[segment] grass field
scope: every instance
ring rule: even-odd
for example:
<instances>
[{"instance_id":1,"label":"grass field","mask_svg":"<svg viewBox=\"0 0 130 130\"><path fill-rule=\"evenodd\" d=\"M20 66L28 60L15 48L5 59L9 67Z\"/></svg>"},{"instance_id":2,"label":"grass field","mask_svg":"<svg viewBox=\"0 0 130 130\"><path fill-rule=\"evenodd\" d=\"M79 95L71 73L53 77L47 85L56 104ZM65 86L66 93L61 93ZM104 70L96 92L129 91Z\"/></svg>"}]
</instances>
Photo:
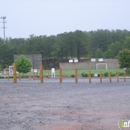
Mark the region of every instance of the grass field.
<instances>
[{"instance_id":1,"label":"grass field","mask_svg":"<svg viewBox=\"0 0 130 130\"><path fill-rule=\"evenodd\" d=\"M114 73L119 72L124 72L124 69L99 69L101 70L97 69L99 70L78 70L78 75L80 75L84 72L92 71L90 72L96 74L94 73L98 73L102 72L102 73L106 72L110 72ZM68 76L75 74L75 70L62 70L62 74ZM45 70L43 71L44 75L45 76L50 76L51 74L51 70ZM56 71L55 75L59 75L59 70L56 70ZM4 74L0 73L0 78L2 76L3 78L3 75ZM22 75L26 76L30 75L28 74L22 74ZM38 73L35 73L35 75L39 75L39 71ZM31 73L32 76L34 74L32 73ZM18 73L17 75L19 75ZM10 76L12 76L11 74Z\"/></svg>"},{"instance_id":2,"label":"grass field","mask_svg":"<svg viewBox=\"0 0 130 130\"><path fill-rule=\"evenodd\" d=\"M97 69L99 70L78 70L78 72L79 76L82 72L86 72L91 71L93 73L98 73L102 71L102 73L107 72L114 72L112 73L120 72L124 72L124 69L99 69L101 70ZM62 70L62 73L65 75L70 75L75 73L74 70ZM51 74L51 70L44 70L44 75L50 75ZM56 75L59 75L59 70L56 70Z\"/></svg>"}]
</instances>

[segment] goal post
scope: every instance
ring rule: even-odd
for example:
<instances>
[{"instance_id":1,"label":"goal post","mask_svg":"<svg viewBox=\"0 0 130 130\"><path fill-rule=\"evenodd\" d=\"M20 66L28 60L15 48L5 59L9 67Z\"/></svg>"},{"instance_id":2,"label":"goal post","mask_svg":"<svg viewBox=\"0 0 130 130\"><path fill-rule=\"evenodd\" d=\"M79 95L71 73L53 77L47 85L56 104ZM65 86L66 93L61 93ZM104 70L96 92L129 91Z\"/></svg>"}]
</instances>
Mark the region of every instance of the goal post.
<instances>
[{"instance_id":1,"label":"goal post","mask_svg":"<svg viewBox=\"0 0 130 130\"><path fill-rule=\"evenodd\" d=\"M107 63L96 63L96 69L108 69L108 67Z\"/></svg>"}]
</instances>

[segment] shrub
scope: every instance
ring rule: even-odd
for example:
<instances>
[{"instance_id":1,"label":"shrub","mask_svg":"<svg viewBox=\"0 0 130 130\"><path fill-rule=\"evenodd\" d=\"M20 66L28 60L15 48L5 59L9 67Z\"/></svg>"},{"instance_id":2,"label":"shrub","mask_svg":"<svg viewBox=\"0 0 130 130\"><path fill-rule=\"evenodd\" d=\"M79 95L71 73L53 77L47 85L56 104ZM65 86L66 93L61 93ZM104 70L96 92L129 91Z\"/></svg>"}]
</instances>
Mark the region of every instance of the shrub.
<instances>
[{"instance_id":1,"label":"shrub","mask_svg":"<svg viewBox=\"0 0 130 130\"><path fill-rule=\"evenodd\" d=\"M4 76L0 76L0 78L4 78Z\"/></svg>"},{"instance_id":2,"label":"shrub","mask_svg":"<svg viewBox=\"0 0 130 130\"><path fill-rule=\"evenodd\" d=\"M124 72L120 72L119 75L120 76L124 76Z\"/></svg>"},{"instance_id":3,"label":"shrub","mask_svg":"<svg viewBox=\"0 0 130 130\"><path fill-rule=\"evenodd\" d=\"M81 72L82 77L88 77L88 73L87 72L83 72L82 74ZM94 75L94 73L91 73L91 77L95 76Z\"/></svg>"},{"instance_id":4,"label":"shrub","mask_svg":"<svg viewBox=\"0 0 130 130\"><path fill-rule=\"evenodd\" d=\"M23 74L22 73L21 78L28 78L28 75Z\"/></svg>"},{"instance_id":5,"label":"shrub","mask_svg":"<svg viewBox=\"0 0 130 130\"><path fill-rule=\"evenodd\" d=\"M9 76L9 78L13 78L13 76Z\"/></svg>"},{"instance_id":6,"label":"shrub","mask_svg":"<svg viewBox=\"0 0 130 130\"><path fill-rule=\"evenodd\" d=\"M98 77L100 77L100 73L98 73Z\"/></svg>"},{"instance_id":7,"label":"shrub","mask_svg":"<svg viewBox=\"0 0 130 130\"><path fill-rule=\"evenodd\" d=\"M81 77L88 77L88 73L84 72L80 74L83 76Z\"/></svg>"},{"instance_id":8,"label":"shrub","mask_svg":"<svg viewBox=\"0 0 130 130\"><path fill-rule=\"evenodd\" d=\"M71 74L71 77L75 77L75 75L73 74Z\"/></svg>"},{"instance_id":9,"label":"shrub","mask_svg":"<svg viewBox=\"0 0 130 130\"><path fill-rule=\"evenodd\" d=\"M113 77L117 75L115 73L111 73L111 77L112 75Z\"/></svg>"},{"instance_id":10,"label":"shrub","mask_svg":"<svg viewBox=\"0 0 130 130\"><path fill-rule=\"evenodd\" d=\"M82 72L81 74L83 78L85 73L85 72Z\"/></svg>"},{"instance_id":11,"label":"shrub","mask_svg":"<svg viewBox=\"0 0 130 130\"><path fill-rule=\"evenodd\" d=\"M104 72L103 76L104 75L106 78L108 76L108 72Z\"/></svg>"},{"instance_id":12,"label":"shrub","mask_svg":"<svg viewBox=\"0 0 130 130\"><path fill-rule=\"evenodd\" d=\"M91 77L94 77L94 73L91 73Z\"/></svg>"}]
</instances>

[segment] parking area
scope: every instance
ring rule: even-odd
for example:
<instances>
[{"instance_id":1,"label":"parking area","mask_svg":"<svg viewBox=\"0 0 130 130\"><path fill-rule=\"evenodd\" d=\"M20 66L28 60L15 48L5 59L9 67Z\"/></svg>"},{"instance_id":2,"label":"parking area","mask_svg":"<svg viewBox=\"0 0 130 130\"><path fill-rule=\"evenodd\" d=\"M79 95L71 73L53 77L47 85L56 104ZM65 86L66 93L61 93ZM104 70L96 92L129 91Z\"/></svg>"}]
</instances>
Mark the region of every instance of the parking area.
<instances>
[{"instance_id":1,"label":"parking area","mask_svg":"<svg viewBox=\"0 0 130 130\"><path fill-rule=\"evenodd\" d=\"M38 78L32 79L34 78L28 79L30 78L22 78L21 80L17 79L17 83L40 83L40 79ZM44 78L44 83L59 83L60 81L58 77L54 78ZM62 83L75 83L75 78L62 78ZM85 78L79 77L78 79L78 83L89 83L89 79L87 77ZM13 79L12 78L8 80L7 78L5 79L0 79L0 83L3 83L1 82L6 83L13 83ZM91 77L91 83L100 83L100 78L98 77L95 78L94 76L92 79ZM110 79L108 77L106 78L102 78L102 83L110 83ZM115 82L113 83L117 82L117 78L116 77L112 77L111 80L111 82ZM120 77L119 80L119 82L124 82L124 77ZM130 81L130 77L126 77L126 82L129 82Z\"/></svg>"},{"instance_id":2,"label":"parking area","mask_svg":"<svg viewBox=\"0 0 130 130\"><path fill-rule=\"evenodd\" d=\"M7 81L7 79L0 79L0 129L3 130L111 130L109 129L115 130L119 130L118 126L118 122L119 122L123 119L127 121L130 120L130 106L129 102L130 96L129 91L130 93L130 79L126 79L125 83L122 78L117 84L116 79L111 80L114 82L109 83L109 79L103 79L103 83L99 83L99 79L93 79L91 84L88 83L88 79L80 79L78 83L74 83L74 78L70 79L63 79L63 83L59 83L59 79L44 79L45 83L39 83L38 79L33 80L23 79L16 84L14 84L12 80Z\"/></svg>"}]
</instances>

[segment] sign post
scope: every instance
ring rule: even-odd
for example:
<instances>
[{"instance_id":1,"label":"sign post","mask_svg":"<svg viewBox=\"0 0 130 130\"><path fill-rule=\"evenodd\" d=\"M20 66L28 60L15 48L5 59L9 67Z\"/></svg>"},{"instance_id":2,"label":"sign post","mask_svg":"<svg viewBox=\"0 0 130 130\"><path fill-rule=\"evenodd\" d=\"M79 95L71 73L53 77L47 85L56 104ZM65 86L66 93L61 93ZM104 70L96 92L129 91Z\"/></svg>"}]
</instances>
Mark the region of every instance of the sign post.
<instances>
[{"instance_id":1,"label":"sign post","mask_svg":"<svg viewBox=\"0 0 130 130\"><path fill-rule=\"evenodd\" d=\"M43 65L41 65L40 68L40 82L43 83L44 82L43 79Z\"/></svg>"},{"instance_id":2,"label":"sign post","mask_svg":"<svg viewBox=\"0 0 130 130\"><path fill-rule=\"evenodd\" d=\"M59 68L59 75L60 83L62 83L62 68Z\"/></svg>"},{"instance_id":3,"label":"sign post","mask_svg":"<svg viewBox=\"0 0 130 130\"><path fill-rule=\"evenodd\" d=\"M89 78L89 83L91 83L91 72L90 70L88 74Z\"/></svg>"},{"instance_id":4,"label":"sign post","mask_svg":"<svg viewBox=\"0 0 130 130\"><path fill-rule=\"evenodd\" d=\"M77 67L75 70L75 83L78 83L78 76Z\"/></svg>"},{"instance_id":5,"label":"sign post","mask_svg":"<svg viewBox=\"0 0 130 130\"><path fill-rule=\"evenodd\" d=\"M102 83L102 72L100 72L100 83Z\"/></svg>"}]
</instances>

